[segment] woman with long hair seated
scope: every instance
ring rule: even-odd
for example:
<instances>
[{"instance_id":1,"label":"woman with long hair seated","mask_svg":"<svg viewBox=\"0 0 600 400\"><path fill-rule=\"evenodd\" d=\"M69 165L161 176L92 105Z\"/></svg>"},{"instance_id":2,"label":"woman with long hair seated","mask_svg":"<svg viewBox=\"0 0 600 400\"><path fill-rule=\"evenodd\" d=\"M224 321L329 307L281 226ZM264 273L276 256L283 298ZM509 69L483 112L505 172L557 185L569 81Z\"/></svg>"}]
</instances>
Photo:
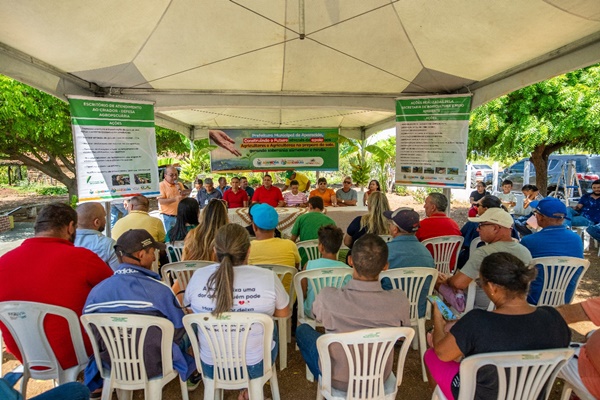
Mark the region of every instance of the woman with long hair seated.
<instances>
[{"instance_id":1,"label":"woman with long hair seated","mask_svg":"<svg viewBox=\"0 0 600 400\"><path fill-rule=\"evenodd\" d=\"M371 180L368 185L368 190L364 193L363 200L363 205L366 206L368 205L368 197L373 193L377 191L377 192L381 192L381 188L380 184L378 180Z\"/></svg>"},{"instance_id":2,"label":"woman with long hair seated","mask_svg":"<svg viewBox=\"0 0 600 400\"><path fill-rule=\"evenodd\" d=\"M166 234L165 243L169 243L173 245L177 242L182 242L185 238L189 231L198 226L199 222L199 205L196 199L190 198L185 198L178 203L176 222L172 229Z\"/></svg>"},{"instance_id":3,"label":"woman with long hair seated","mask_svg":"<svg viewBox=\"0 0 600 400\"><path fill-rule=\"evenodd\" d=\"M377 235L389 235L389 220L382 214L386 211L390 211L389 203L384 193L377 191L370 194L368 205L368 213L362 216L356 217L350 224L347 229L347 232L344 238L344 244L350 248L352 248L353 243L365 234L370 233Z\"/></svg>"},{"instance_id":4,"label":"woman with long hair seated","mask_svg":"<svg viewBox=\"0 0 600 400\"><path fill-rule=\"evenodd\" d=\"M423 357L431 376L430 383L437 384L448 399L457 398L460 387L459 363L455 360L476 354L495 352L538 350L568 347L571 335L569 328L559 313L552 307L544 306L536 308L527 303L526 298L530 283L535 277L537 270L526 265L518 258L508 253L501 252L492 254L484 258L481 265L479 283L483 290L495 305L496 309L491 312L485 310L475 309L469 312L448 329L440 311L437 306L433 306L433 348L428 349ZM491 399L497 397L498 378L491 366L486 366L481 369L477 377L476 399Z\"/></svg>"},{"instance_id":5,"label":"woman with long hair seated","mask_svg":"<svg viewBox=\"0 0 600 400\"><path fill-rule=\"evenodd\" d=\"M196 270L189 283L184 296L184 304L190 307L194 313L210 312L214 315L232 311L241 311L259 313L277 317L285 317L290 314L289 297L278 277L269 269L247 265L250 245L249 235L243 226L235 224L227 224L218 230L215 239L214 253L219 263ZM262 329L253 329L249 333L246 358L249 376L253 379L262 376L263 366ZM209 378L213 377L213 360L207 342L200 336L202 371ZM237 296L243 296L250 292L254 295L252 303L239 302ZM277 335L275 331L272 346L272 363L277 355ZM240 399L247 399L247 392L243 391L240 395ZM247 293L243 295L235 295L235 293Z\"/></svg>"},{"instance_id":6,"label":"woman with long hair seated","mask_svg":"<svg viewBox=\"0 0 600 400\"><path fill-rule=\"evenodd\" d=\"M184 242L184 247L182 257L183 260L203 260L214 261L214 240L217 230L229 222L228 217L226 204L222 200L215 199L210 201L200 214L200 222L198 226L190 231Z\"/></svg>"}]
</instances>

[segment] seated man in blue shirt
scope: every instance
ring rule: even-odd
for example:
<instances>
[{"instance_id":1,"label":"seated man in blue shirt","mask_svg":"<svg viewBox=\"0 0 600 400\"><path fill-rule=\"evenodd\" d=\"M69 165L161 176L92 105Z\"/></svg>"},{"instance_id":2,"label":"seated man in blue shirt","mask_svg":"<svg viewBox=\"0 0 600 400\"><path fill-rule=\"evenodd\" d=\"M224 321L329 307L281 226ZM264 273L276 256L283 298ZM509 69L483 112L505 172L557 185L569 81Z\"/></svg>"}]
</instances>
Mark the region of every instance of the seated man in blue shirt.
<instances>
[{"instance_id":1,"label":"seated man in blue shirt","mask_svg":"<svg viewBox=\"0 0 600 400\"><path fill-rule=\"evenodd\" d=\"M538 226L543 229L539 232L523 237L520 243L529 250L533 258L557 256L566 256L570 257L583 258L583 244L580 236L570 230L563 224L564 220L567 216L567 210L565 204L558 199L553 197L547 197L539 201L535 201L530 204L534 210ZM538 268L538 275L535 280L531 283L530 291L527 299L530 304L537 304L541 293L543 283L544 275L542 270ZM569 285L565 294L565 303L569 303L576 289L575 285L579 276L582 271L578 271L573 277Z\"/></svg>"},{"instance_id":2,"label":"seated man in blue shirt","mask_svg":"<svg viewBox=\"0 0 600 400\"><path fill-rule=\"evenodd\" d=\"M415 232L418 231L420 218L418 213L411 208L400 208L394 211L385 211L384 215L389 221L389 227L390 233L393 239L387 243L389 253L388 256L389 269L412 267L426 267L435 268L434 260L431 254L423 244L416 239ZM426 290L419 300L419 317L425 316L426 306ZM387 278L382 281L382 288L386 290L392 290L392 283ZM425 283L426 289L432 283L429 277Z\"/></svg>"},{"instance_id":3,"label":"seated man in blue shirt","mask_svg":"<svg viewBox=\"0 0 600 400\"><path fill-rule=\"evenodd\" d=\"M573 217L572 226L589 226L587 230L590 236L597 240L600 240L600 180L596 180L591 184L592 193L587 193L582 196L577 204L574 208L575 211L580 213Z\"/></svg>"},{"instance_id":4,"label":"seated man in blue shirt","mask_svg":"<svg viewBox=\"0 0 600 400\"><path fill-rule=\"evenodd\" d=\"M187 379L195 369L195 363L192 357L185 352L189 344L182 321L184 314L175 296L169 287L162 282L159 275L151 270L152 265L155 260L155 249L164 250L166 244L157 242L145 229L132 229L124 233L118 238L115 249L121 262L114 275L94 287L88 296L84 309L84 314L99 313L125 313L149 315L163 317L172 322L175 328L173 348L173 365L183 379ZM150 330L145 345L145 360L146 370L150 378L160 376L162 372L160 336ZM91 391L99 389L103 384L93 357L85 372L85 383ZM188 381L188 387L198 387L200 376L196 375ZM108 352L105 348L102 352L103 363L109 361ZM95 340L102 341L98 334Z\"/></svg>"}]
</instances>

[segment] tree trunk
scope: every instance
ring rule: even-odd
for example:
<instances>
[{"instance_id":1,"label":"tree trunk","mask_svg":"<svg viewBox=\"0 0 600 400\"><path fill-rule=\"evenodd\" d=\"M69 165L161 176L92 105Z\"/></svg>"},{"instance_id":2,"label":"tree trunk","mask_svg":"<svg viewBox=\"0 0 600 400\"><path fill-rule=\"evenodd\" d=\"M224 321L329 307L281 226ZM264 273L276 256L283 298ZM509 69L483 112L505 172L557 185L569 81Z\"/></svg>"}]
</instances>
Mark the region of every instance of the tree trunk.
<instances>
[{"instance_id":1,"label":"tree trunk","mask_svg":"<svg viewBox=\"0 0 600 400\"><path fill-rule=\"evenodd\" d=\"M547 196L548 178L548 157L554 152L565 146L568 143L556 143L551 145L541 144L536 147L532 153L530 160L533 164L536 170L536 185L543 196Z\"/></svg>"}]
</instances>

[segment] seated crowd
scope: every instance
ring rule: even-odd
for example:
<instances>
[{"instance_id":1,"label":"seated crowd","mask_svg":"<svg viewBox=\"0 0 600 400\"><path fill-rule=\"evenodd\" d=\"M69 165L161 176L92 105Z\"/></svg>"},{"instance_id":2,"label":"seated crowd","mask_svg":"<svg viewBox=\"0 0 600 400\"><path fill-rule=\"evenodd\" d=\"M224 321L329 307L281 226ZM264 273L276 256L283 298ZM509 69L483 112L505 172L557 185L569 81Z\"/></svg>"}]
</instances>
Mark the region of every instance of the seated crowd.
<instances>
[{"instance_id":1,"label":"seated crowd","mask_svg":"<svg viewBox=\"0 0 600 400\"><path fill-rule=\"evenodd\" d=\"M182 319L186 313L256 312L275 317L288 317L295 306L290 294L291 279L280 280L274 272L260 265L283 265L303 271L337 268L350 272L341 287L325 287L318 293L305 279L301 283L304 314L322 326L322 330L303 322L295 330L296 343L307 366L315 377L322 375L316 341L322 334L350 332L367 328L411 326L409 299L402 290L394 289L388 278L378 279L382 270L419 267L436 268L434 252L422 242L437 237L462 236L465 244L453 254L452 264L459 266L450 274L439 273L435 283L428 279L417 303L419 319L427 316L426 292L436 289L458 312L472 282L476 282L474 308L456 321L445 320L437 305L432 307L433 331L424 358L433 388L436 384L448 399L457 398L460 388L460 359L475 354L523 350L539 350L568 347L572 335L567 324L587 320L600 324L600 300L594 298L579 304L571 304L582 269L571 278L562 307L537 306L544 280L543 270L531 264L534 258L551 256L583 258L583 240L567 226L573 214L560 200L535 194L527 200L528 215L525 221L512 213L516 204L510 182L503 182L503 192L493 196L478 187L471 197L471 215L462 229L447 213L449 201L442 193L430 193L423 204L425 219L410 207L391 210L385 193L381 192L378 181L372 181L362 204L368 207L366 214L356 217L344 232L324 211L326 207L357 206L358 198L350 177L344 177L343 188L333 192L322 177L312 192L310 180L299 171L287 171L283 194L267 174L256 191L249 186L246 177L232 178L230 187L222 176L215 188L210 177L199 183L194 198L184 196L170 204L177 211L167 231L160 220L150 215L148 198L138 195L126 201L127 215L114 224L112 239L102 235L107 217L103 207L96 203L83 203L75 210L64 204L49 204L39 212L35 225L35 236L0 258L0 301L32 301L62 306L74 311L77 315L99 313L128 313L150 315L169 319L175 328L172 350L174 367L192 391L200 384L202 374L212 379L215 364L206 339L199 333L201 365L196 365ZM564 366L561 375L582 398L600 397L600 334L595 333L578 350L578 356ZM183 248L181 260L205 260L213 263L194 272L186 288L175 279L171 288L162 283L160 266L167 264L165 243ZM66 324L49 318L46 328L49 341L63 367L74 365L75 360ZM103 387L99 370L108 366L108 355L99 335L91 339L100 343L103 366L96 365L88 336L84 333L87 354L91 357L83 378L93 397L99 397ZM592 194L584 196L576 208L591 234L595 233L594 216L600 213L600 181L595 181ZM252 329L246 359L250 378L260 377L263 372L262 330ZM349 376L346 354L332 347L332 387L347 391ZM296 219L289 239L278 230L279 216L276 207L307 207L307 211ZM149 378L161 375L160 340L147 342L144 362ZM486 372L477 376L477 398L493 398L498 389L498 377ZM230 223L227 208L248 207L251 224L247 227ZM311 259L296 246L296 241L316 240L321 258ZM22 360L16 342L0 323L7 350ZM279 347L276 323L270 354L274 364ZM391 375L393 358L388 358L383 379ZM252 302L243 301L238 293L253 292ZM343 245L347 246L346 263L338 255ZM239 393L240 400L249 398L245 389Z\"/></svg>"}]
</instances>

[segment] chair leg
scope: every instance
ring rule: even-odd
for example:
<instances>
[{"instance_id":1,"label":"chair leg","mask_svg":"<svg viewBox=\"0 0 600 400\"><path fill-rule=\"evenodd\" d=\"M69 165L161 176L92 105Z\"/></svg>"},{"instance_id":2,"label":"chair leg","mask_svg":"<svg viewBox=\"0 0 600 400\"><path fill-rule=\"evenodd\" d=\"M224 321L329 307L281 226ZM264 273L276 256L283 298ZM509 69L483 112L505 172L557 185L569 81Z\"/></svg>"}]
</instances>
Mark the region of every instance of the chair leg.
<instances>
[{"instance_id":1,"label":"chair leg","mask_svg":"<svg viewBox=\"0 0 600 400\"><path fill-rule=\"evenodd\" d=\"M562 391L560 400L569 400L570 397L572 392L572 388L565 380L564 385L564 386Z\"/></svg>"},{"instance_id":2,"label":"chair leg","mask_svg":"<svg viewBox=\"0 0 600 400\"><path fill-rule=\"evenodd\" d=\"M418 339L419 345L420 357L420 361L422 369L422 376L424 382L428 382L426 368L423 357L426 350L426 339L425 320L420 318L417 322L417 334L415 339Z\"/></svg>"},{"instance_id":3,"label":"chair leg","mask_svg":"<svg viewBox=\"0 0 600 400\"><path fill-rule=\"evenodd\" d=\"M117 397L120 400L132 400L133 396L133 390L116 389ZM153 394L154 390L146 390L145 397L146 399L159 400L160 400L160 397L154 397ZM162 391L161 390L160 395L161 396L162 395Z\"/></svg>"},{"instance_id":4,"label":"chair leg","mask_svg":"<svg viewBox=\"0 0 600 400\"><path fill-rule=\"evenodd\" d=\"M270 381L271 390L271 394L272 400L280 400L280 395L279 391L278 380L276 372L276 368L273 368L273 372Z\"/></svg>"},{"instance_id":5,"label":"chair leg","mask_svg":"<svg viewBox=\"0 0 600 400\"><path fill-rule=\"evenodd\" d=\"M217 398L217 394L215 388L215 383L213 379L208 379L203 376L204 392L204 400L213 400Z\"/></svg>"},{"instance_id":6,"label":"chair leg","mask_svg":"<svg viewBox=\"0 0 600 400\"><path fill-rule=\"evenodd\" d=\"M278 331L279 337L279 350L280 370L284 370L287 366L287 338L288 334L287 327L288 329L287 321L290 319L279 319L278 321L279 333Z\"/></svg>"},{"instance_id":7,"label":"chair leg","mask_svg":"<svg viewBox=\"0 0 600 400\"><path fill-rule=\"evenodd\" d=\"M260 379L250 380L249 385L248 392L249 396L249 400L264 400L263 384L262 384Z\"/></svg>"},{"instance_id":8,"label":"chair leg","mask_svg":"<svg viewBox=\"0 0 600 400\"><path fill-rule=\"evenodd\" d=\"M21 389L20 391L24 399L26 399L27 389L28 380L30 379L30 375L28 370L29 369L24 367L23 370L23 375L21 379L21 386L20 384Z\"/></svg>"},{"instance_id":9,"label":"chair leg","mask_svg":"<svg viewBox=\"0 0 600 400\"><path fill-rule=\"evenodd\" d=\"M310 382L314 382L314 377L312 373L308 367L307 365L306 367L306 379Z\"/></svg>"},{"instance_id":10,"label":"chair leg","mask_svg":"<svg viewBox=\"0 0 600 400\"><path fill-rule=\"evenodd\" d=\"M292 325L291 317L290 317L286 319L287 323L287 343L291 343L291 339Z\"/></svg>"},{"instance_id":11,"label":"chair leg","mask_svg":"<svg viewBox=\"0 0 600 400\"><path fill-rule=\"evenodd\" d=\"M415 335L413 338L411 345L412 349L414 350L418 350L419 348L419 340L418 335Z\"/></svg>"},{"instance_id":12,"label":"chair leg","mask_svg":"<svg viewBox=\"0 0 600 400\"><path fill-rule=\"evenodd\" d=\"M180 385L182 396L182 400L189 400L189 396L187 388L187 384L186 381L179 378L178 378Z\"/></svg>"}]
</instances>

